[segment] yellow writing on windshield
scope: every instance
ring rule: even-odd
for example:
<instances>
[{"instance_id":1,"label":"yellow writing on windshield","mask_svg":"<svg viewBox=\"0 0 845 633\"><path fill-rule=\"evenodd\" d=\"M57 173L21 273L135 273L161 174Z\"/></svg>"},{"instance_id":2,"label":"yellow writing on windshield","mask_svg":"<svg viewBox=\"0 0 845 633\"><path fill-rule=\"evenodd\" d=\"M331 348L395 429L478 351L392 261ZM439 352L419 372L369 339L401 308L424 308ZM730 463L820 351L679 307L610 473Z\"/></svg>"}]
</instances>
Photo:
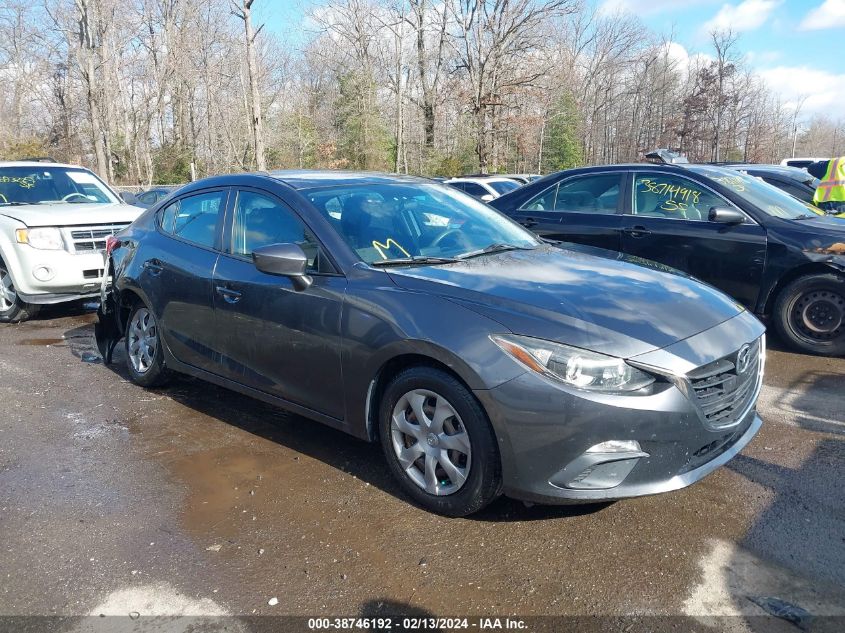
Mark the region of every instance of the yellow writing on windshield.
<instances>
[{"instance_id":1,"label":"yellow writing on windshield","mask_svg":"<svg viewBox=\"0 0 845 633\"><path fill-rule=\"evenodd\" d=\"M0 183L15 183L24 188L30 189L34 187L36 183L34 176L18 177L0 176Z\"/></svg>"},{"instance_id":2,"label":"yellow writing on windshield","mask_svg":"<svg viewBox=\"0 0 845 633\"><path fill-rule=\"evenodd\" d=\"M742 192L745 191L745 184L743 178L739 176L722 176L713 179L733 189L738 192Z\"/></svg>"},{"instance_id":3,"label":"yellow writing on windshield","mask_svg":"<svg viewBox=\"0 0 845 633\"><path fill-rule=\"evenodd\" d=\"M410 253L406 250L397 242L393 238L388 238L384 244L374 239L372 242L373 248L377 250L382 259L388 259L384 251L389 250L394 247L402 252L406 257L410 257Z\"/></svg>"}]
</instances>

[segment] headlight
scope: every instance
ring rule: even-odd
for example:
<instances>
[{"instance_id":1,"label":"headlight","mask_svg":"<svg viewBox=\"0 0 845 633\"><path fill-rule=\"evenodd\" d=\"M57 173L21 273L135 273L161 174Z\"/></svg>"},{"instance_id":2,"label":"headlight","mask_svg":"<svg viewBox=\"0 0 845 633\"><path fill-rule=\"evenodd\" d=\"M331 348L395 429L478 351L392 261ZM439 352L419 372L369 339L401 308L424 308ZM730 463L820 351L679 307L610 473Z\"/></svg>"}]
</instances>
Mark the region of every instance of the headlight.
<instances>
[{"instance_id":1,"label":"headlight","mask_svg":"<svg viewBox=\"0 0 845 633\"><path fill-rule=\"evenodd\" d=\"M34 248L45 250L62 250L64 246L60 231L56 228L49 227L44 228L20 229L16 230L16 239L18 243L24 244L28 244Z\"/></svg>"},{"instance_id":2,"label":"headlight","mask_svg":"<svg viewBox=\"0 0 845 633\"><path fill-rule=\"evenodd\" d=\"M544 340L514 335L495 335L490 338L505 352L529 369L556 381L581 389L600 392L633 392L649 386L656 381L654 377L628 364L622 359L604 355Z\"/></svg>"}]
</instances>

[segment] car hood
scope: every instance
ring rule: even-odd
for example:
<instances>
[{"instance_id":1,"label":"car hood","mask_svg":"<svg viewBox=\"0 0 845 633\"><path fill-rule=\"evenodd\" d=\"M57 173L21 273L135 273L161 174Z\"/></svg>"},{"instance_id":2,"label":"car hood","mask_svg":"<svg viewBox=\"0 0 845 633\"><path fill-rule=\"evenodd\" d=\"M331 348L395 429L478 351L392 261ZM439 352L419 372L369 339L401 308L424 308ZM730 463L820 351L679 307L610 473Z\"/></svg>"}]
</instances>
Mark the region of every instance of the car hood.
<instances>
[{"instance_id":1,"label":"car hood","mask_svg":"<svg viewBox=\"0 0 845 633\"><path fill-rule=\"evenodd\" d=\"M17 220L29 227L52 226L60 227L65 226L118 223L132 223L145 209L125 204L117 203L100 204L96 203L87 204L79 203L61 203L59 204L27 205L23 206L0 206L0 214Z\"/></svg>"},{"instance_id":2,"label":"car hood","mask_svg":"<svg viewBox=\"0 0 845 633\"><path fill-rule=\"evenodd\" d=\"M646 260L635 260L620 253L566 244L565 248L544 245L533 250L504 252L446 265L393 269L388 272L397 285L408 290L432 293L457 302L501 324L514 333L550 340L620 357L627 358L665 347L720 324L744 311L740 305L717 290L672 269Z\"/></svg>"}]
</instances>

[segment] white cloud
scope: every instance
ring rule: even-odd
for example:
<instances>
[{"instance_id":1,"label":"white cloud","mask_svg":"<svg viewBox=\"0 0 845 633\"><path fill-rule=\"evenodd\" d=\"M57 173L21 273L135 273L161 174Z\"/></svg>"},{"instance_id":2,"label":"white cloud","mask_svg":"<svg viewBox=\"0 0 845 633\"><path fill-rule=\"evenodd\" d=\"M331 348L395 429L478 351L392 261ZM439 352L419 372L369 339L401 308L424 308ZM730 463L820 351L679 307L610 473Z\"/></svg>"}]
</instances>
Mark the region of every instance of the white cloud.
<instances>
[{"instance_id":1,"label":"white cloud","mask_svg":"<svg viewBox=\"0 0 845 633\"><path fill-rule=\"evenodd\" d=\"M640 15L647 14L651 14L663 11L673 10L687 10L692 6L706 4L712 4L719 0L688 0L682 4L675 0L604 0L599 7L599 12L603 14L611 14L624 11Z\"/></svg>"},{"instance_id":2,"label":"white cloud","mask_svg":"<svg viewBox=\"0 0 845 633\"><path fill-rule=\"evenodd\" d=\"M724 4L716 15L704 25L704 29L709 32L715 30L722 31L731 30L735 32L749 31L757 29L767 21L774 10L781 4L783 0L744 0L738 4Z\"/></svg>"},{"instance_id":3,"label":"white cloud","mask_svg":"<svg viewBox=\"0 0 845 633\"><path fill-rule=\"evenodd\" d=\"M780 66L758 72L773 91L779 94L788 102L794 105L801 99L807 97L801 109L802 117L817 114L830 113L831 108L835 108L837 118L842 104L845 100L845 74L835 74L807 66Z\"/></svg>"},{"instance_id":4,"label":"white cloud","mask_svg":"<svg viewBox=\"0 0 845 633\"><path fill-rule=\"evenodd\" d=\"M845 27L845 0L825 0L822 4L809 12L799 26L803 30L817 30L834 28L839 27Z\"/></svg>"},{"instance_id":5,"label":"white cloud","mask_svg":"<svg viewBox=\"0 0 845 633\"><path fill-rule=\"evenodd\" d=\"M701 67L714 60L710 55L703 53L696 53L690 54L688 50L682 45L677 42L672 41L664 45L665 51L669 61L673 63L674 67L685 74L691 70L696 71Z\"/></svg>"}]
</instances>

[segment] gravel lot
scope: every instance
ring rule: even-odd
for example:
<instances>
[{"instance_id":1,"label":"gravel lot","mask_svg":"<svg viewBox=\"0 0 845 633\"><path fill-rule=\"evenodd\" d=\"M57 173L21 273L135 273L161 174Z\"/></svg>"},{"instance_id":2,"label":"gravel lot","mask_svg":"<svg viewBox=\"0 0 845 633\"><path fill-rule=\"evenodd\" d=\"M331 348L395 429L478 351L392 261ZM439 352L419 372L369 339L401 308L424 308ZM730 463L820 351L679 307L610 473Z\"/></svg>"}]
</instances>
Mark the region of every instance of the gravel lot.
<instances>
[{"instance_id":1,"label":"gravel lot","mask_svg":"<svg viewBox=\"0 0 845 633\"><path fill-rule=\"evenodd\" d=\"M121 352L111 368L100 363L93 341L94 313L79 305L46 311L41 319L16 326L0 326L0 535L0 615L169 614L375 615L393 610L441 615L656 614L721 615L766 613L750 598L777 597L817 615L845 615L845 359L823 359L791 354L770 340L767 375L759 407L765 427L742 455L699 484L676 493L601 506L531 507L503 498L475 518L448 520L410 506L393 483L377 447L239 395L184 377L165 390L147 392L127 382Z\"/></svg>"}]
</instances>

